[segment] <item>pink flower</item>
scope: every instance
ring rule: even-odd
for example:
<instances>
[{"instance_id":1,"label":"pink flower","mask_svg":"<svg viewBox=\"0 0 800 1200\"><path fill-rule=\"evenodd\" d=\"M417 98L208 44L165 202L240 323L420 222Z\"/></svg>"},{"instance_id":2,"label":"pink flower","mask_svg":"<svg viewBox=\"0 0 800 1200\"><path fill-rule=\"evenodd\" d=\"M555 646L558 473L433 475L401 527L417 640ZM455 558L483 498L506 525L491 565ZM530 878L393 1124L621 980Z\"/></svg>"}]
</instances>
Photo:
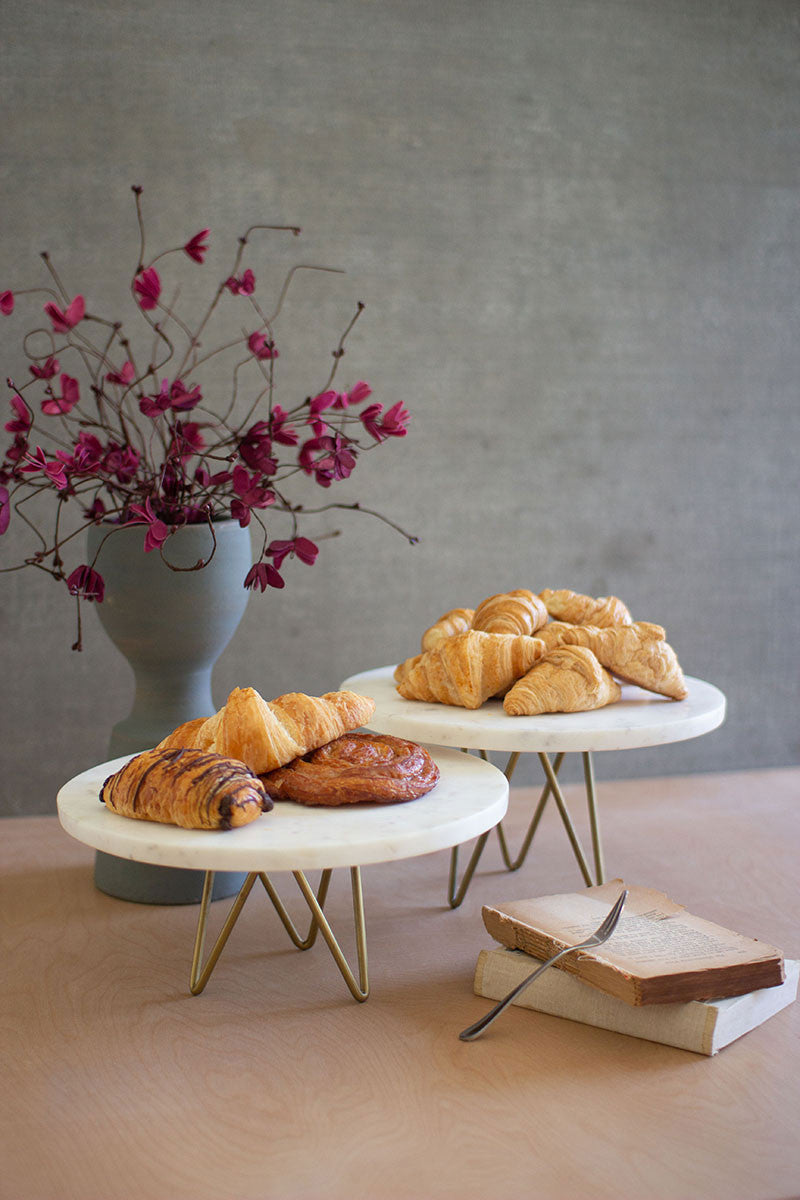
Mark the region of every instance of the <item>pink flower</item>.
<instances>
[{"instance_id":1,"label":"pink flower","mask_svg":"<svg viewBox=\"0 0 800 1200\"><path fill-rule=\"evenodd\" d=\"M83 509L84 515L87 519L95 522L99 522L105 514L106 510L105 506L99 497L95 497L92 505Z\"/></svg>"},{"instance_id":2,"label":"pink flower","mask_svg":"<svg viewBox=\"0 0 800 1200\"><path fill-rule=\"evenodd\" d=\"M120 483L129 483L135 476L139 461L139 453L129 445L121 446L114 442L110 442L103 461L103 469L117 478Z\"/></svg>"},{"instance_id":3,"label":"pink flower","mask_svg":"<svg viewBox=\"0 0 800 1200\"><path fill-rule=\"evenodd\" d=\"M257 473L251 476L244 467L235 466L232 473L232 485L237 498L231 502L231 514L244 527L250 523L251 509L255 508L262 509L268 507L275 502L275 494L269 489L261 485Z\"/></svg>"},{"instance_id":4,"label":"pink flower","mask_svg":"<svg viewBox=\"0 0 800 1200\"><path fill-rule=\"evenodd\" d=\"M201 463L197 466L194 477L198 484L204 488L215 487L229 482L231 478L230 472L224 471L211 475L207 468Z\"/></svg>"},{"instance_id":5,"label":"pink flower","mask_svg":"<svg viewBox=\"0 0 800 1200\"><path fill-rule=\"evenodd\" d=\"M70 412L79 401L80 397L78 380L62 373L60 380L62 392L62 396L54 396L42 402L41 406L42 412L48 415L63 415Z\"/></svg>"},{"instance_id":6,"label":"pink flower","mask_svg":"<svg viewBox=\"0 0 800 1200\"><path fill-rule=\"evenodd\" d=\"M360 403L372 394L372 389L369 384L364 381L358 381L350 390L347 396L349 404L353 405Z\"/></svg>"},{"instance_id":7,"label":"pink flower","mask_svg":"<svg viewBox=\"0 0 800 1200\"><path fill-rule=\"evenodd\" d=\"M334 480L339 480L349 477L356 464L356 453L338 433L335 438L330 436L316 437L307 441L301 449L297 459L306 474L314 474L316 482L323 487L329 487ZM315 457L320 451L321 457Z\"/></svg>"},{"instance_id":8,"label":"pink flower","mask_svg":"<svg viewBox=\"0 0 800 1200\"><path fill-rule=\"evenodd\" d=\"M47 380L54 377L59 368L59 359L49 355L42 366L35 364L29 367L30 373L35 377L42 380Z\"/></svg>"},{"instance_id":9,"label":"pink flower","mask_svg":"<svg viewBox=\"0 0 800 1200\"><path fill-rule=\"evenodd\" d=\"M30 428L32 424L32 415L27 406L20 396L15 394L11 398L10 403L17 415L16 420L9 421L5 425L6 430L13 433L26 433Z\"/></svg>"},{"instance_id":10,"label":"pink flower","mask_svg":"<svg viewBox=\"0 0 800 1200\"><path fill-rule=\"evenodd\" d=\"M315 437L306 441L302 446L298 454L298 460L299 464L305 473L311 475L314 471L315 455L321 450L325 448L326 439L319 437Z\"/></svg>"},{"instance_id":11,"label":"pink flower","mask_svg":"<svg viewBox=\"0 0 800 1200\"><path fill-rule=\"evenodd\" d=\"M338 394L332 390L327 390L311 399L309 407L310 411L310 419L315 417L321 412L331 407L333 407L339 398Z\"/></svg>"},{"instance_id":12,"label":"pink flower","mask_svg":"<svg viewBox=\"0 0 800 1200\"><path fill-rule=\"evenodd\" d=\"M145 537L144 546L144 551L148 552L161 547L169 535L169 530L166 524L155 516L149 496L144 506L136 505L130 505L130 512L134 513L140 520L129 520L129 524L147 523L148 527Z\"/></svg>"},{"instance_id":13,"label":"pink flower","mask_svg":"<svg viewBox=\"0 0 800 1200\"><path fill-rule=\"evenodd\" d=\"M202 399L202 394L200 386L196 386L189 391L181 380L177 379L172 383L169 394L170 407L175 411L187 411L193 409Z\"/></svg>"},{"instance_id":14,"label":"pink flower","mask_svg":"<svg viewBox=\"0 0 800 1200\"><path fill-rule=\"evenodd\" d=\"M255 289L255 277L253 271L248 268L240 277L232 276L227 279L225 285L232 294L237 295L252 295Z\"/></svg>"},{"instance_id":15,"label":"pink flower","mask_svg":"<svg viewBox=\"0 0 800 1200\"><path fill-rule=\"evenodd\" d=\"M182 460L201 454L206 448L206 443L200 431L201 427L195 422L183 422L177 421L174 426L172 443L170 447L170 453L176 455Z\"/></svg>"},{"instance_id":16,"label":"pink flower","mask_svg":"<svg viewBox=\"0 0 800 1200\"><path fill-rule=\"evenodd\" d=\"M186 411L192 409L202 398L201 388L196 387L189 391L180 379L171 383L165 378L157 395L142 397L139 402L140 411L145 415L154 419L170 408L176 411Z\"/></svg>"},{"instance_id":17,"label":"pink flower","mask_svg":"<svg viewBox=\"0 0 800 1200\"><path fill-rule=\"evenodd\" d=\"M63 312L55 303L49 302L44 307L44 311L50 318L54 332L59 333L67 333L81 321L85 314L85 304L83 295L77 295Z\"/></svg>"},{"instance_id":18,"label":"pink flower","mask_svg":"<svg viewBox=\"0 0 800 1200\"><path fill-rule=\"evenodd\" d=\"M289 415L279 404L275 404L270 421L270 432L274 441L287 445L296 445L299 439L296 431L292 425L285 425Z\"/></svg>"},{"instance_id":19,"label":"pink flower","mask_svg":"<svg viewBox=\"0 0 800 1200\"><path fill-rule=\"evenodd\" d=\"M24 457L28 464L19 468L22 473L32 473L43 472L58 491L67 488L67 480L63 462L53 460L48 462L43 450L37 446L34 454L26 453Z\"/></svg>"},{"instance_id":20,"label":"pink flower","mask_svg":"<svg viewBox=\"0 0 800 1200\"><path fill-rule=\"evenodd\" d=\"M210 233L210 229L203 229L192 237L183 247L187 255L195 262L202 264L206 253L208 249L208 244L206 241Z\"/></svg>"},{"instance_id":21,"label":"pink flower","mask_svg":"<svg viewBox=\"0 0 800 1200\"><path fill-rule=\"evenodd\" d=\"M14 306L14 294L9 290L0 291L0 312L5 315L9 315L13 312Z\"/></svg>"},{"instance_id":22,"label":"pink flower","mask_svg":"<svg viewBox=\"0 0 800 1200\"><path fill-rule=\"evenodd\" d=\"M291 540L277 540L270 543L265 553L273 558L275 567L279 569L287 556L295 555L302 561L308 565L313 565L319 552L317 545L310 540L302 536Z\"/></svg>"},{"instance_id":23,"label":"pink flower","mask_svg":"<svg viewBox=\"0 0 800 1200\"><path fill-rule=\"evenodd\" d=\"M161 284L158 272L152 267L144 269L134 280L134 290L141 309L147 311L156 308L161 292Z\"/></svg>"},{"instance_id":24,"label":"pink flower","mask_svg":"<svg viewBox=\"0 0 800 1200\"><path fill-rule=\"evenodd\" d=\"M121 386L125 386L131 383L135 376L134 364L130 361L126 361L119 372L113 371L106 375L107 382Z\"/></svg>"},{"instance_id":25,"label":"pink flower","mask_svg":"<svg viewBox=\"0 0 800 1200\"><path fill-rule=\"evenodd\" d=\"M8 490L5 486L0 486L0 535L4 534L7 530L10 522L10 498Z\"/></svg>"},{"instance_id":26,"label":"pink flower","mask_svg":"<svg viewBox=\"0 0 800 1200\"><path fill-rule=\"evenodd\" d=\"M270 475L276 473L278 466L277 462L271 455L272 443L269 433L269 423L264 421L258 421L250 428L240 443L238 449L240 457L249 467L263 475Z\"/></svg>"},{"instance_id":27,"label":"pink flower","mask_svg":"<svg viewBox=\"0 0 800 1200\"><path fill-rule=\"evenodd\" d=\"M251 334L248 339L248 347L258 360L267 360L279 357L279 353L272 342L263 333L256 331Z\"/></svg>"},{"instance_id":28,"label":"pink flower","mask_svg":"<svg viewBox=\"0 0 800 1200\"><path fill-rule=\"evenodd\" d=\"M103 460L103 448L99 439L94 435L84 430L80 434L72 456L71 465L73 469L81 473L93 473Z\"/></svg>"},{"instance_id":29,"label":"pink flower","mask_svg":"<svg viewBox=\"0 0 800 1200\"><path fill-rule=\"evenodd\" d=\"M262 561L253 565L245 578L244 587L250 589L257 587L263 593L268 586L283 588L286 584L275 567Z\"/></svg>"},{"instance_id":30,"label":"pink flower","mask_svg":"<svg viewBox=\"0 0 800 1200\"><path fill-rule=\"evenodd\" d=\"M157 395L142 397L139 402L139 407L142 414L151 418L155 419L169 408L171 396L170 382L165 378Z\"/></svg>"},{"instance_id":31,"label":"pink flower","mask_svg":"<svg viewBox=\"0 0 800 1200\"><path fill-rule=\"evenodd\" d=\"M101 603L104 597L104 581L101 575L85 563L75 569L67 579L67 585L70 595L77 596L84 600Z\"/></svg>"},{"instance_id":32,"label":"pink flower","mask_svg":"<svg viewBox=\"0 0 800 1200\"><path fill-rule=\"evenodd\" d=\"M382 416L383 404L375 403L369 406L360 414L360 418L368 432L379 442L391 436L401 437L406 435L410 415L403 405L402 401L399 401Z\"/></svg>"}]
</instances>

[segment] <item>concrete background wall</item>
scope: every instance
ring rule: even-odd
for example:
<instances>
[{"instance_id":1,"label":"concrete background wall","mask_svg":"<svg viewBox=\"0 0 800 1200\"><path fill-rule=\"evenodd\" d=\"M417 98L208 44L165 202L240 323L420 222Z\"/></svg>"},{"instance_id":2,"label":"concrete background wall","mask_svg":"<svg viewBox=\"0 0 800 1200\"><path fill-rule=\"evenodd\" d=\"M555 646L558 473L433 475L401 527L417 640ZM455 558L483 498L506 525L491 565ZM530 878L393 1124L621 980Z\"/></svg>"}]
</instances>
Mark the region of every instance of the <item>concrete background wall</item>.
<instances>
[{"instance_id":1,"label":"concrete background wall","mask_svg":"<svg viewBox=\"0 0 800 1200\"><path fill-rule=\"evenodd\" d=\"M39 250L50 249L63 276L95 305L115 301L138 247L129 185L143 184L153 244L176 244L207 224L224 271L233 239L254 221L291 222L304 227L300 244L261 243L274 280L291 260L343 266L347 276L303 277L286 312L300 388L313 388L357 299L368 306L349 342L341 382L367 378L386 408L401 398L413 414L410 435L366 456L338 497L374 507L421 538L413 548L384 524L356 514L327 514L305 529L311 537L338 529L313 568L293 564L285 591L256 596L214 675L218 703L235 684L253 684L268 698L287 690L330 691L347 675L416 653L420 632L445 610L512 587L559 587L623 597L636 617L663 623L687 673L715 682L729 697L727 724L706 738L654 750L596 756L598 779L788 764L798 762L798 251L800 9L790 0L310 0L276 2L5 0L1 10L3 98L0 170L0 290L42 281ZM90 611L83 654L72 653L74 606L49 578L30 570L0 576L3 751L1 812L51 812L60 782L104 757L111 725L131 706L131 677ZM22 370L17 316L0 322L2 375ZM17 562L31 544L17 522L0 545L3 567Z\"/></svg>"}]
</instances>

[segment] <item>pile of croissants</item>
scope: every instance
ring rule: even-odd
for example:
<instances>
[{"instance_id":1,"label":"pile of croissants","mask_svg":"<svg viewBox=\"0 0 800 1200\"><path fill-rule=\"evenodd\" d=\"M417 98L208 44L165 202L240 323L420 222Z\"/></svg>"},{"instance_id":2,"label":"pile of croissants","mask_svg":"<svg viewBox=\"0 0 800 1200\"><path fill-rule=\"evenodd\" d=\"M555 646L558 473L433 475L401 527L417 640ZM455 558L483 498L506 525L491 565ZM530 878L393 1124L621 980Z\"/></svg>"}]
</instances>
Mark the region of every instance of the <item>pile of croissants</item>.
<instances>
[{"instance_id":1,"label":"pile of croissants","mask_svg":"<svg viewBox=\"0 0 800 1200\"><path fill-rule=\"evenodd\" d=\"M504 711L512 717L545 713L587 711L613 703L622 697L619 679L676 701L689 695L678 659L661 626L646 621L634 621L626 605L615 596L593 597L569 590L546 589L537 594L525 588L489 596L476 609L456 608L446 613L422 635L421 652L396 666L394 677L399 694L407 699L477 709L489 699L502 699Z\"/></svg>"}]
</instances>

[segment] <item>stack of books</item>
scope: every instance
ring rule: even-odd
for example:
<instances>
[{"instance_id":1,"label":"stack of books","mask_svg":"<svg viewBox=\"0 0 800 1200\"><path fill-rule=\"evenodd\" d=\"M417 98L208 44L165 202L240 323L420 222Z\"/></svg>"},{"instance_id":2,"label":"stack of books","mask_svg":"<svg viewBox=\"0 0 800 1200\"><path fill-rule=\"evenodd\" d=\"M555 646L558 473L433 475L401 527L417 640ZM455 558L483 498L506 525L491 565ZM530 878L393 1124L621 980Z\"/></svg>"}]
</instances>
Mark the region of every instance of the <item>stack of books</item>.
<instances>
[{"instance_id":1,"label":"stack of books","mask_svg":"<svg viewBox=\"0 0 800 1200\"><path fill-rule=\"evenodd\" d=\"M545 897L482 908L486 930L501 946L480 951L474 979L474 993L495 1001L504 997L542 962L566 946L577 944L596 929L624 886L629 893L620 921L610 939L598 948L567 955L524 990L515 1005L707 1055L714 1054L794 1001L798 988L798 961L787 960L777 948L690 914L663 893L617 880L576 893Z\"/></svg>"}]
</instances>

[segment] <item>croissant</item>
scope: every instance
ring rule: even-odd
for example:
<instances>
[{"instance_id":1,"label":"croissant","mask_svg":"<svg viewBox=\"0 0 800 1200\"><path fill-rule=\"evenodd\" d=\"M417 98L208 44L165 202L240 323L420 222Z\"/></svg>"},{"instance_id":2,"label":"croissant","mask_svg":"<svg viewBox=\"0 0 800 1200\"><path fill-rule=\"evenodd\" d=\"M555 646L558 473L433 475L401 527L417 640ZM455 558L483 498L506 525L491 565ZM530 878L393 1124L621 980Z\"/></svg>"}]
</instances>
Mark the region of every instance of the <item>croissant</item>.
<instances>
[{"instance_id":1,"label":"croissant","mask_svg":"<svg viewBox=\"0 0 800 1200\"><path fill-rule=\"evenodd\" d=\"M472 630L447 639L438 646L400 665L401 677L396 689L406 699L443 703L476 710L489 698L505 690L530 668L543 651L542 644L533 637L495 634Z\"/></svg>"},{"instance_id":2,"label":"croissant","mask_svg":"<svg viewBox=\"0 0 800 1200\"><path fill-rule=\"evenodd\" d=\"M159 744L160 749L189 746L238 758L257 774L269 772L364 724L375 711L374 700L349 691L337 691L316 698L300 693L288 693L268 702L253 688L234 688L223 708L202 723L191 721L179 727Z\"/></svg>"},{"instance_id":3,"label":"croissant","mask_svg":"<svg viewBox=\"0 0 800 1200\"><path fill-rule=\"evenodd\" d=\"M162 750L157 748L137 755L102 783L100 800L112 811L127 817L177 825L189 829L224 830L247 824L274 806L259 778L240 761L194 749Z\"/></svg>"},{"instance_id":4,"label":"croissant","mask_svg":"<svg viewBox=\"0 0 800 1200\"><path fill-rule=\"evenodd\" d=\"M456 608L445 613L435 624L425 631L422 637L421 647L423 651L432 649L441 641L456 634L468 631L472 626L474 610L465 608Z\"/></svg>"},{"instance_id":5,"label":"croissant","mask_svg":"<svg viewBox=\"0 0 800 1200\"><path fill-rule=\"evenodd\" d=\"M561 646L544 656L510 689L503 702L504 711L510 715L535 715L544 713L586 711L602 707L619 699L622 689L589 649L577 646Z\"/></svg>"},{"instance_id":6,"label":"croissant","mask_svg":"<svg viewBox=\"0 0 800 1200\"><path fill-rule=\"evenodd\" d=\"M606 629L590 626L563 626L560 635L562 644L587 646L603 665L619 678L650 691L678 700L684 699L688 694L683 673L674 650L665 640L665 631L661 626L647 622L637 622L633 624Z\"/></svg>"},{"instance_id":7,"label":"croissant","mask_svg":"<svg viewBox=\"0 0 800 1200\"><path fill-rule=\"evenodd\" d=\"M534 593L526 589L517 589L508 593L502 593L491 596L483 601L475 611L472 626L476 630L493 633L531 635L547 622L548 614L545 604Z\"/></svg>"},{"instance_id":8,"label":"croissant","mask_svg":"<svg viewBox=\"0 0 800 1200\"><path fill-rule=\"evenodd\" d=\"M536 637L543 642L546 654L568 641L573 631L581 627L572 625L566 622L552 620L536 631ZM572 644L582 644L573 640Z\"/></svg>"},{"instance_id":9,"label":"croissant","mask_svg":"<svg viewBox=\"0 0 800 1200\"><path fill-rule=\"evenodd\" d=\"M546 589L539 593L539 597L544 603L550 616L556 620L576 624L586 624L603 627L631 624L633 619L626 605L619 598L612 596L594 598L565 589L557 590Z\"/></svg>"}]
</instances>

